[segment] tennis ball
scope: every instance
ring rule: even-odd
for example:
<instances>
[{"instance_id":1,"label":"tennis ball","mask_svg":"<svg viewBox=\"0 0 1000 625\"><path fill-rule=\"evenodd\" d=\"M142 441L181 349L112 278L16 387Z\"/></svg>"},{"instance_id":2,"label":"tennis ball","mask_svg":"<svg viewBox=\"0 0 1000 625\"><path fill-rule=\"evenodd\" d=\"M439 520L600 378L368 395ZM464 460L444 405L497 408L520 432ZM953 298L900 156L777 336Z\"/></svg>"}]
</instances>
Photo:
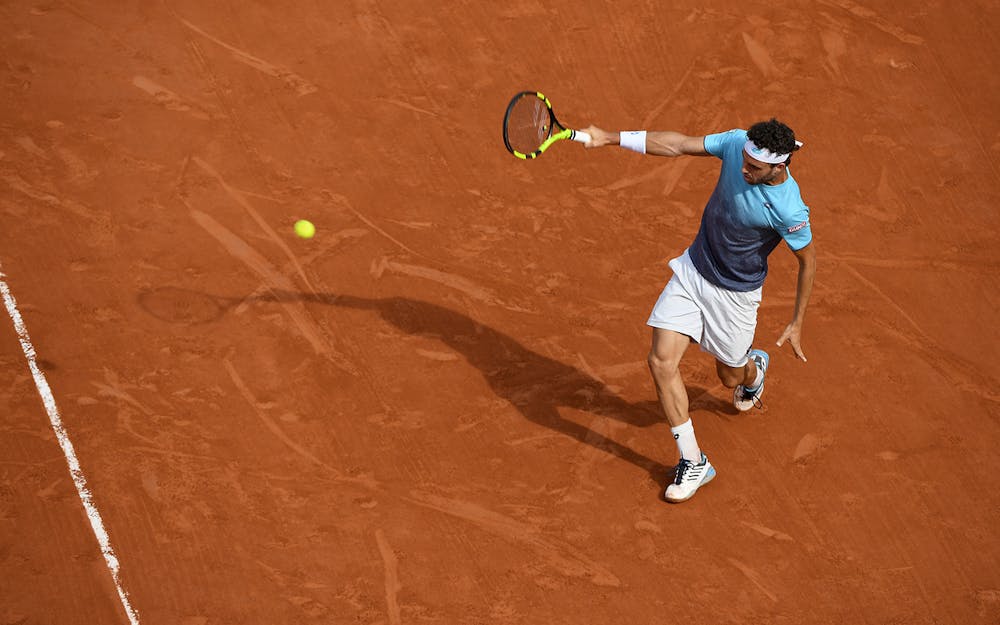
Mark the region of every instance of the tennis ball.
<instances>
[{"instance_id":1,"label":"tennis ball","mask_svg":"<svg viewBox=\"0 0 1000 625\"><path fill-rule=\"evenodd\" d=\"M295 232L299 237L307 239L311 238L315 235L316 229L313 223L307 220L300 220L295 222L294 227Z\"/></svg>"}]
</instances>

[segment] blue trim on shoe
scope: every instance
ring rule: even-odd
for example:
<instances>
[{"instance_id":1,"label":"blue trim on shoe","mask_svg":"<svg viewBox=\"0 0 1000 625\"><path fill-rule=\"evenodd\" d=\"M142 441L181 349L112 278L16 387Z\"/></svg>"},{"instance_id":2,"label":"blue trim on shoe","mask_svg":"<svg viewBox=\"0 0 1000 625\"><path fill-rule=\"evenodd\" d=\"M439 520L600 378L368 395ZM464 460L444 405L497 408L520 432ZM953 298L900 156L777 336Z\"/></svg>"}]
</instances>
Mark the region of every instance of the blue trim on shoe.
<instances>
[{"instance_id":1,"label":"blue trim on shoe","mask_svg":"<svg viewBox=\"0 0 1000 625\"><path fill-rule=\"evenodd\" d=\"M749 358L755 362L762 374L754 387L746 388L746 390L752 393L756 392L763 384L769 364L769 356L766 351L758 349L753 349L748 354ZM761 360L763 361L763 365L761 366ZM754 357L756 356L760 359Z\"/></svg>"}]
</instances>

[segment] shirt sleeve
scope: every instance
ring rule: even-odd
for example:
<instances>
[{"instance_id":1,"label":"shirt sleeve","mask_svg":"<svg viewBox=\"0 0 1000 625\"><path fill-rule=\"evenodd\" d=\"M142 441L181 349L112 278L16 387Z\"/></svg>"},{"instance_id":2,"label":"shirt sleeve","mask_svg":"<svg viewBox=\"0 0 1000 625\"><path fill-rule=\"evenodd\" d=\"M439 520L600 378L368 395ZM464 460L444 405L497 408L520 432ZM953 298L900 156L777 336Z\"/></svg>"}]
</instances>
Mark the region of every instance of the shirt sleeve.
<instances>
[{"instance_id":1,"label":"shirt sleeve","mask_svg":"<svg viewBox=\"0 0 1000 625\"><path fill-rule=\"evenodd\" d=\"M712 134L704 136L704 146L706 151L710 154L719 158L723 158L727 148L737 141L741 147L746 140L746 131L741 129L733 129L725 132Z\"/></svg>"},{"instance_id":2,"label":"shirt sleeve","mask_svg":"<svg viewBox=\"0 0 1000 625\"><path fill-rule=\"evenodd\" d=\"M797 251L809 245L812 241L812 237L811 226L809 220L809 209L806 205L802 204L800 209L783 218L779 224L777 229L780 235L793 251Z\"/></svg>"}]
</instances>

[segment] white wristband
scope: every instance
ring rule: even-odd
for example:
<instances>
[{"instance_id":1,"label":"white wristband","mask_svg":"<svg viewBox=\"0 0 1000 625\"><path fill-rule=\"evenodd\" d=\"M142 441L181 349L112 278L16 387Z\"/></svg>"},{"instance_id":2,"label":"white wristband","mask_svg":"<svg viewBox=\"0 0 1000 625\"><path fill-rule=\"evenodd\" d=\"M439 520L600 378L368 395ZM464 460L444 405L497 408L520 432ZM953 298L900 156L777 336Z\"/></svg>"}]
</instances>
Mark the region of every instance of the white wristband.
<instances>
[{"instance_id":1,"label":"white wristband","mask_svg":"<svg viewBox=\"0 0 1000 625\"><path fill-rule=\"evenodd\" d=\"M622 131L620 134L620 147L637 152L641 154L646 154L646 131Z\"/></svg>"}]
</instances>

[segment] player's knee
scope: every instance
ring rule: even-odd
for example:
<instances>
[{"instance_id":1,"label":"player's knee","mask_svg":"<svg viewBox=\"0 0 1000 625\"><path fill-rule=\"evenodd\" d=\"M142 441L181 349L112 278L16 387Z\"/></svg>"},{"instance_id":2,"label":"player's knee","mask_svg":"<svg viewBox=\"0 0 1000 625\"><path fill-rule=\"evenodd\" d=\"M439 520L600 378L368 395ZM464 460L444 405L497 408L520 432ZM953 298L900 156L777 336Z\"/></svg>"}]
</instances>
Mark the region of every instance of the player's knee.
<instances>
[{"instance_id":1,"label":"player's knee","mask_svg":"<svg viewBox=\"0 0 1000 625\"><path fill-rule=\"evenodd\" d=\"M724 374L720 372L719 375L720 380L725 387L730 388L734 388L739 385L741 381L738 377L728 374Z\"/></svg>"},{"instance_id":2,"label":"player's knee","mask_svg":"<svg viewBox=\"0 0 1000 625\"><path fill-rule=\"evenodd\" d=\"M737 370L724 366L720 364L717 368L717 375L724 386L728 388L734 388L743 382L743 373L742 369Z\"/></svg>"},{"instance_id":3,"label":"player's knee","mask_svg":"<svg viewBox=\"0 0 1000 625\"><path fill-rule=\"evenodd\" d=\"M658 354L654 351L650 351L647 358L647 364L653 376L656 380L669 380L680 375L679 366L679 362L673 359L667 359Z\"/></svg>"}]
</instances>

